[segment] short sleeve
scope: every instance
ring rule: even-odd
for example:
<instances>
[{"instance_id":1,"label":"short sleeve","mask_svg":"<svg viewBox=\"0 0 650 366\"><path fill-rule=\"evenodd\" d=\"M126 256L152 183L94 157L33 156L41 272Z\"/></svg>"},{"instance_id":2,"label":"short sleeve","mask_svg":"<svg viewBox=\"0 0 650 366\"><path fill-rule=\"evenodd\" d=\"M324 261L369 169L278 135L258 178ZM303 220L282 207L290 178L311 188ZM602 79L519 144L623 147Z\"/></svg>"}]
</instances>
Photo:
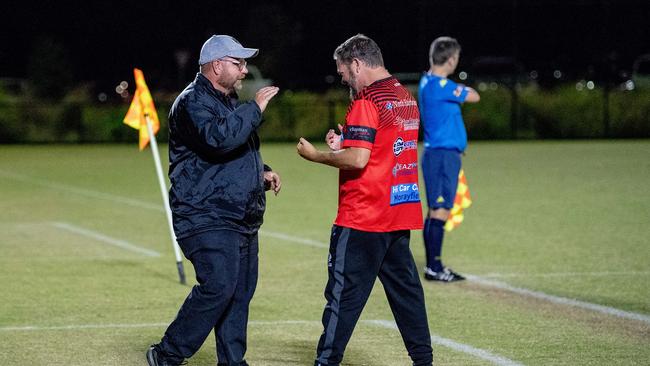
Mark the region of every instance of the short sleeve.
<instances>
[{"instance_id":1,"label":"short sleeve","mask_svg":"<svg viewBox=\"0 0 650 366\"><path fill-rule=\"evenodd\" d=\"M467 96L468 92L467 88L452 81L448 79L438 79L437 84L433 86L438 89L436 95L438 95L439 99L449 101L460 103L464 102Z\"/></svg>"},{"instance_id":2,"label":"short sleeve","mask_svg":"<svg viewBox=\"0 0 650 366\"><path fill-rule=\"evenodd\" d=\"M379 113L377 108L371 101L364 99L359 99L354 101L346 117L346 123L343 130L343 136L342 147L360 147L368 149L372 149L375 139L377 128L379 125Z\"/></svg>"}]
</instances>

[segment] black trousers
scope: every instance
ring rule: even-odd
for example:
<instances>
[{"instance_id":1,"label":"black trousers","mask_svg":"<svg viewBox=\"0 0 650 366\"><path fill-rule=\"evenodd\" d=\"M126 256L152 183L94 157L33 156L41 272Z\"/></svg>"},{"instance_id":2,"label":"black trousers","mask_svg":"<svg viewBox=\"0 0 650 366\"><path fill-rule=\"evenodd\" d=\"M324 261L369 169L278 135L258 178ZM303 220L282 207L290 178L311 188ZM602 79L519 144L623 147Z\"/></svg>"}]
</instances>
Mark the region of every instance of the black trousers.
<instances>
[{"instance_id":1,"label":"black trousers","mask_svg":"<svg viewBox=\"0 0 650 366\"><path fill-rule=\"evenodd\" d=\"M258 234L248 235L228 230L217 230L198 234L180 241L179 245L185 255L193 264L198 285L194 286L179 311L177 316L167 329L160 345L164 353L178 359L191 357L201 346L211 331L215 332L217 353L219 365L246 365L244 358L247 346L246 340L249 306L256 287L258 276Z\"/></svg>"},{"instance_id":2,"label":"black trousers","mask_svg":"<svg viewBox=\"0 0 650 366\"><path fill-rule=\"evenodd\" d=\"M377 276L382 282L389 304L405 345L414 365L432 365L432 351L423 291L417 270L409 247L410 230L382 233L366 232L334 225L331 235L328 264L328 280L325 290L326 303L322 319L324 330L319 340L315 365L339 365L350 337L370 294Z\"/></svg>"}]
</instances>

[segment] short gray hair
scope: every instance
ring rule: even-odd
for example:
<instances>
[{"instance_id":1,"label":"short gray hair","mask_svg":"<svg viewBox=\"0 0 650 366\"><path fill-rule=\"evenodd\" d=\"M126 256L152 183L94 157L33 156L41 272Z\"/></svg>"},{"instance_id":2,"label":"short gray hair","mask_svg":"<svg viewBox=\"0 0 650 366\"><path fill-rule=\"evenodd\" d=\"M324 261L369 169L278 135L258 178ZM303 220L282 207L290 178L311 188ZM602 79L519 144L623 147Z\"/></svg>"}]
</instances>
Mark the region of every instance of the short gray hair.
<instances>
[{"instance_id":1,"label":"short gray hair","mask_svg":"<svg viewBox=\"0 0 650 366\"><path fill-rule=\"evenodd\" d=\"M334 59L339 61L344 64L350 64L355 57L360 60L370 67L383 67L384 65L383 58L379 46L370 38L362 34L357 34L344 42L336 48L333 55Z\"/></svg>"}]
</instances>

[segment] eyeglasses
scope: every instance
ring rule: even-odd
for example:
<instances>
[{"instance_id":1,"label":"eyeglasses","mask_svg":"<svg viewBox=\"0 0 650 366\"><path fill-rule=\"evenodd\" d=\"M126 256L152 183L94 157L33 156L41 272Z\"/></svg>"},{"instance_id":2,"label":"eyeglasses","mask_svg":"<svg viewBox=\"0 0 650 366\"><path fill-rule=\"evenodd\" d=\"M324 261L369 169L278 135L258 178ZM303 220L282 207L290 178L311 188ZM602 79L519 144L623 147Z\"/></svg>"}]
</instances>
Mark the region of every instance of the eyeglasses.
<instances>
[{"instance_id":1,"label":"eyeglasses","mask_svg":"<svg viewBox=\"0 0 650 366\"><path fill-rule=\"evenodd\" d=\"M223 58L218 60L222 61L226 61L231 63L238 67L238 68L241 72L247 65L247 61L244 59L243 59Z\"/></svg>"}]
</instances>

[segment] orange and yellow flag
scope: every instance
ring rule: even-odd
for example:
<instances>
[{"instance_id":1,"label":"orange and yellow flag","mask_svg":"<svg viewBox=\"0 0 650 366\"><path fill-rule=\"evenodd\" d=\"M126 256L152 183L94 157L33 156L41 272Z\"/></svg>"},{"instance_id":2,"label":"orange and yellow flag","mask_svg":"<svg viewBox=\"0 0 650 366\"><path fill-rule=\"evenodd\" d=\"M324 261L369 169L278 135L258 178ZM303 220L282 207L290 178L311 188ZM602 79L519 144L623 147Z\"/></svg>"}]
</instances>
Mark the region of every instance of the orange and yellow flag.
<instances>
[{"instance_id":1,"label":"orange and yellow flag","mask_svg":"<svg viewBox=\"0 0 650 366\"><path fill-rule=\"evenodd\" d=\"M139 130L139 147L142 151L150 141L149 134L148 134L146 118L148 116L151 123L154 135L159 131L160 125L159 121L152 97L146 84L143 73L140 69L134 68L134 73L136 85L136 89L134 97L125 117L123 122L133 128Z\"/></svg>"},{"instance_id":2,"label":"orange and yellow flag","mask_svg":"<svg viewBox=\"0 0 650 366\"><path fill-rule=\"evenodd\" d=\"M461 224L464 218L463 210L469 207L472 203L468 186L466 178L463 170L461 169L459 174L459 178L457 190L454 200L454 204L449 217L445 225L445 230L449 232Z\"/></svg>"}]
</instances>

